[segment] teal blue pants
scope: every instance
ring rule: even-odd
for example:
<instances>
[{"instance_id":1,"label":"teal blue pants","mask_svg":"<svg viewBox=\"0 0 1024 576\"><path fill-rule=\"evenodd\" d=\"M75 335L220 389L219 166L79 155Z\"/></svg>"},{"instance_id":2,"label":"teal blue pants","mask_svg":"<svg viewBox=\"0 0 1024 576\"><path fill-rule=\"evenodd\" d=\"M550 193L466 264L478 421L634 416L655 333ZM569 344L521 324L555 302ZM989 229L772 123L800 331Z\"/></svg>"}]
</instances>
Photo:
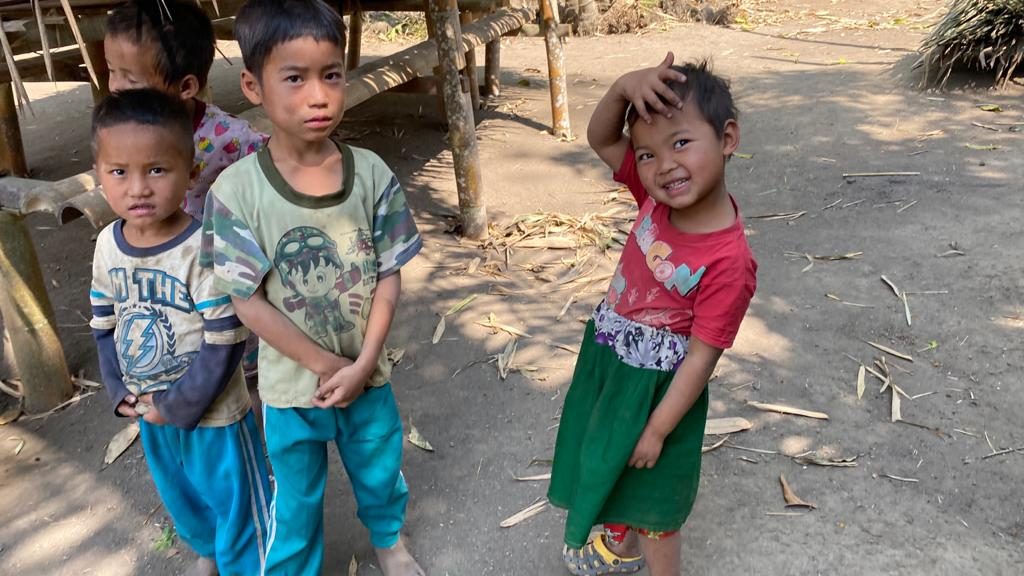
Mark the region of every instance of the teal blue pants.
<instances>
[{"instance_id":1,"label":"teal blue pants","mask_svg":"<svg viewBox=\"0 0 1024 576\"><path fill-rule=\"evenodd\" d=\"M270 492L264 452L255 424L254 414L250 411L243 420L227 426L201 427L188 431L168 425L153 425L140 420L140 434L147 462L158 493L175 526L178 536L200 556L215 560L221 576L251 576L260 572L263 566L265 542L269 520Z\"/></svg>"},{"instance_id":2,"label":"teal blue pants","mask_svg":"<svg viewBox=\"0 0 1024 576\"><path fill-rule=\"evenodd\" d=\"M295 408L274 408L264 404L264 426L269 457L274 471L275 481L266 564L264 574L275 576L320 576L323 558L323 506L327 472L327 444L333 442L337 447L354 492L358 517L368 530L373 547L389 548L398 542L400 529L404 524L408 490L401 472L402 444L402 427L396 403L390 385L368 389L353 403L345 409Z\"/></svg>"}]
</instances>

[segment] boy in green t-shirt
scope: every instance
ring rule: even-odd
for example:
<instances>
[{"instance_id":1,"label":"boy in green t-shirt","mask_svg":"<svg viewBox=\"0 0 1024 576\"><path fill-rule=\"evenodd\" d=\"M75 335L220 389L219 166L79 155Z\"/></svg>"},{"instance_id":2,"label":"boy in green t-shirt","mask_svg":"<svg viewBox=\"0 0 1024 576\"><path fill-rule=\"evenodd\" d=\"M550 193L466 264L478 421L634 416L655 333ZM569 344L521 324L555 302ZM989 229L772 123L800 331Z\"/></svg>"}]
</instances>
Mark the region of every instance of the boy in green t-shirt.
<instances>
[{"instance_id":1,"label":"boy in green t-shirt","mask_svg":"<svg viewBox=\"0 0 1024 576\"><path fill-rule=\"evenodd\" d=\"M276 481L264 574L315 575L321 572L323 552L323 498L327 472L327 442L336 443L353 488L360 519L368 529L384 574L391 576L416 576L424 573L400 540L408 493L401 471L402 425L389 381L391 367L382 351L401 290L400 268L420 251L422 242L396 177L380 158L370 151L337 144L329 138L344 113L344 30L340 16L320 0L251 0L237 14L235 33L243 54L242 89L253 104L262 105L275 128L267 147L227 168L212 187L204 214L203 262L214 269L217 287L231 295L239 317L260 338L259 387L264 406L267 446Z\"/></svg>"}]
</instances>

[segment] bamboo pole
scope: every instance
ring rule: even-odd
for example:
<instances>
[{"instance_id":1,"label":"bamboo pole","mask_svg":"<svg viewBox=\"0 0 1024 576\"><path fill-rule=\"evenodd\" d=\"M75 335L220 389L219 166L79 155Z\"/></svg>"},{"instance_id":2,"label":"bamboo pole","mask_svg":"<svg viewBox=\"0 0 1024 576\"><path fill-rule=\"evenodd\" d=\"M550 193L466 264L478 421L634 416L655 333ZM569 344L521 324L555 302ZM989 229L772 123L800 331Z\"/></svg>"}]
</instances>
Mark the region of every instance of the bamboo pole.
<instances>
[{"instance_id":1,"label":"bamboo pole","mask_svg":"<svg viewBox=\"0 0 1024 576\"><path fill-rule=\"evenodd\" d=\"M110 94L109 87L109 70L106 63L103 40L100 41L90 42L86 45L85 50L93 65L92 72L96 83L92 84L92 94L94 103L99 103L102 99Z\"/></svg>"},{"instance_id":2,"label":"bamboo pole","mask_svg":"<svg viewBox=\"0 0 1024 576\"><path fill-rule=\"evenodd\" d=\"M540 0L547 56L552 114L552 134L567 141L572 139L568 106L568 97L566 81L564 70L564 54L562 42L557 32L558 22L550 0Z\"/></svg>"},{"instance_id":3,"label":"bamboo pole","mask_svg":"<svg viewBox=\"0 0 1024 576\"><path fill-rule=\"evenodd\" d=\"M23 177L28 175L28 171L21 134L18 112L14 102L13 88L10 83L0 84L0 174L14 175Z\"/></svg>"},{"instance_id":4,"label":"bamboo pole","mask_svg":"<svg viewBox=\"0 0 1024 576\"><path fill-rule=\"evenodd\" d=\"M363 14L360 4L356 2L349 17L350 18L348 34L348 47L346 65L346 70L353 70L359 66L361 55L361 46L363 22Z\"/></svg>"},{"instance_id":5,"label":"bamboo pole","mask_svg":"<svg viewBox=\"0 0 1024 576\"><path fill-rule=\"evenodd\" d=\"M500 61L501 39L500 37L485 44L485 61L484 84L482 88L483 95L490 98L500 96ZM489 9L492 14L499 7L507 7L510 0L501 0Z\"/></svg>"},{"instance_id":6,"label":"bamboo pole","mask_svg":"<svg viewBox=\"0 0 1024 576\"><path fill-rule=\"evenodd\" d=\"M468 49L465 54L465 67L463 71L464 75L469 86L472 108L475 117L476 111L480 109L480 91L476 53L476 47L474 46ZM472 24L476 17L476 13L469 10L461 10L460 15L460 25L465 26Z\"/></svg>"},{"instance_id":7,"label":"bamboo pole","mask_svg":"<svg viewBox=\"0 0 1024 576\"><path fill-rule=\"evenodd\" d=\"M57 333L53 310L46 292L36 253L21 215L0 210L0 310L11 339L13 354L22 383L24 410L31 415L46 412L72 396L72 383Z\"/></svg>"},{"instance_id":8,"label":"bamboo pole","mask_svg":"<svg viewBox=\"0 0 1024 576\"><path fill-rule=\"evenodd\" d=\"M469 92L463 88L459 73L461 57L465 54L456 0L429 0L429 7L432 14L439 62L442 75L441 90L448 113L449 139L453 154L463 232L467 238L480 239L487 236L487 221L474 121Z\"/></svg>"},{"instance_id":9,"label":"bamboo pole","mask_svg":"<svg viewBox=\"0 0 1024 576\"><path fill-rule=\"evenodd\" d=\"M440 88L442 75L440 65L436 64L433 68L431 77L434 82L438 95L436 99L439 117L443 119L447 119L447 111L445 107L445 102ZM423 9L427 28L428 40L436 42L436 30L434 16L430 6L430 0L421 0L423 4ZM434 53L438 52L435 48Z\"/></svg>"}]
</instances>

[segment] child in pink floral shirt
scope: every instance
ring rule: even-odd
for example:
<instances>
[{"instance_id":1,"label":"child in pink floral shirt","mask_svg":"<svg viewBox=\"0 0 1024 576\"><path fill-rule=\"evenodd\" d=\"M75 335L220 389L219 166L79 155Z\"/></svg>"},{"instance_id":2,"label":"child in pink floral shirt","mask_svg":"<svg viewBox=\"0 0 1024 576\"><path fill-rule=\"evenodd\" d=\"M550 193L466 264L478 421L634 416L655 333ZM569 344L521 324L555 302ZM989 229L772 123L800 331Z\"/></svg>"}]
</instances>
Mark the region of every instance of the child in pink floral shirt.
<instances>
[{"instance_id":1,"label":"child in pink floral shirt","mask_svg":"<svg viewBox=\"0 0 1024 576\"><path fill-rule=\"evenodd\" d=\"M153 88L178 96L184 101L193 121L193 132L196 151L190 181L184 204L185 211L195 219L202 220L206 197L210 187L223 170L243 157L260 149L267 143L268 136L255 130L247 122L197 98L206 86L215 51L215 38L211 20L195 2L167 0L158 3L143 1L131 2L112 11L107 18L104 51L110 75L108 85L111 92L137 88ZM260 418L259 399L256 391L258 339L252 334L247 342L243 364L246 380L253 397L258 422Z\"/></svg>"},{"instance_id":2,"label":"child in pink floral shirt","mask_svg":"<svg viewBox=\"0 0 1024 576\"><path fill-rule=\"evenodd\" d=\"M202 219L207 191L222 170L241 158L260 149L266 142L268 137L252 128L247 122L196 98L205 88L214 56L214 33L210 19L194 2L168 1L163 3L149 2L132 2L115 10L108 15L104 51L110 74L108 86L112 92L133 88L154 88L182 97L192 116L194 139L196 150L191 183L187 193L184 207L187 213L197 219Z\"/></svg>"}]
</instances>

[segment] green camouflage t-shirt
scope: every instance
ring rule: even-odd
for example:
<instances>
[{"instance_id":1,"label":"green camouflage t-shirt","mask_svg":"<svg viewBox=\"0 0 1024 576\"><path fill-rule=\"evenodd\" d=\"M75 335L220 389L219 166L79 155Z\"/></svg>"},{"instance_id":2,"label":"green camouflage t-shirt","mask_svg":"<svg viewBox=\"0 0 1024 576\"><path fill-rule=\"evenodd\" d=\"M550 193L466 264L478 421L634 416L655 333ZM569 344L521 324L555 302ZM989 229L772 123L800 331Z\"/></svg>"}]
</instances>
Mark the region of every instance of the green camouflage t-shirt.
<instances>
[{"instance_id":1,"label":"green camouflage t-shirt","mask_svg":"<svg viewBox=\"0 0 1024 576\"><path fill-rule=\"evenodd\" d=\"M204 216L202 262L214 269L216 289L246 300L263 284L268 301L323 348L354 360L360 353L377 280L396 272L419 252L423 244L397 178L374 152L339 144L343 159L344 183L341 191L325 196L308 196L292 189L274 166L269 147L242 159L225 170L211 188ZM311 407L319 377L261 341L259 353L259 387L262 400L273 408ZM390 366L383 352L368 385L383 386L390 378Z\"/></svg>"}]
</instances>

